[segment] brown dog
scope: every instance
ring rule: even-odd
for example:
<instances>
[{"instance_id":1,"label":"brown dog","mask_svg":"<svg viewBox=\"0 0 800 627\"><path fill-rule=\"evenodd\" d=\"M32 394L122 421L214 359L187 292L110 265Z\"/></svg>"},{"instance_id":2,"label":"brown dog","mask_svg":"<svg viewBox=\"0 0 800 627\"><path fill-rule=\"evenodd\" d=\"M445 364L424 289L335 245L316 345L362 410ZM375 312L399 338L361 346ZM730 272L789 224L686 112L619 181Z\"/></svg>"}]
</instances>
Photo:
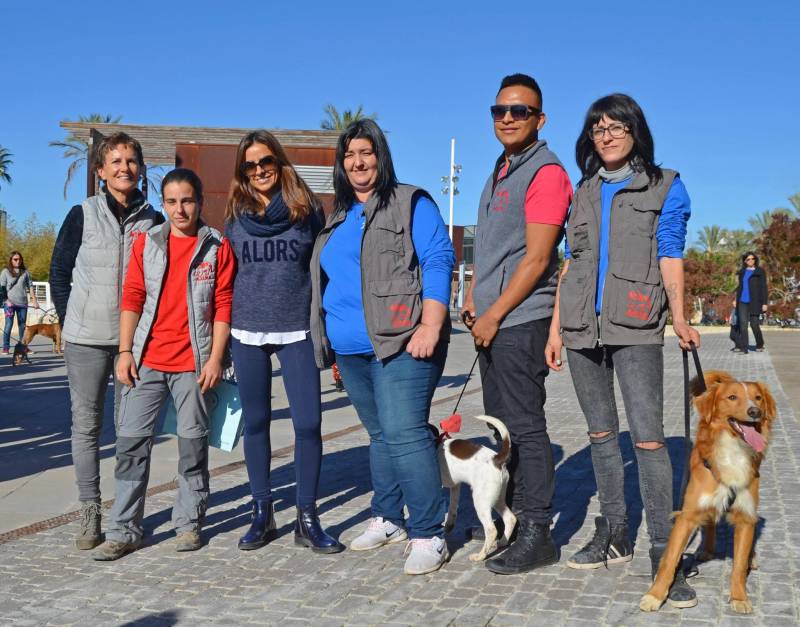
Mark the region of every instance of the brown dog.
<instances>
[{"instance_id":1,"label":"brown dog","mask_svg":"<svg viewBox=\"0 0 800 627\"><path fill-rule=\"evenodd\" d=\"M752 613L752 605L746 593L746 578L751 565L759 495L759 468L765 452L772 422L776 415L775 401L764 383L738 381L723 371L710 371L705 374L706 392L700 393L697 380L693 381L694 402L699 418L697 440L690 459L690 477L684 498L683 510L676 513L673 527L653 585L639 603L642 611L657 611L666 598L684 549L693 531L703 524L703 550L701 557L710 558L714 551L716 522L725 514L729 523L734 526L734 555L730 586L730 601L733 611L740 613Z\"/></svg>"},{"instance_id":2,"label":"brown dog","mask_svg":"<svg viewBox=\"0 0 800 627\"><path fill-rule=\"evenodd\" d=\"M39 324L34 324L26 326L23 339L23 343L27 346L36 335L40 335L51 338L53 345L52 352L61 354L61 327L58 321L54 323L47 323L43 322Z\"/></svg>"}]
</instances>

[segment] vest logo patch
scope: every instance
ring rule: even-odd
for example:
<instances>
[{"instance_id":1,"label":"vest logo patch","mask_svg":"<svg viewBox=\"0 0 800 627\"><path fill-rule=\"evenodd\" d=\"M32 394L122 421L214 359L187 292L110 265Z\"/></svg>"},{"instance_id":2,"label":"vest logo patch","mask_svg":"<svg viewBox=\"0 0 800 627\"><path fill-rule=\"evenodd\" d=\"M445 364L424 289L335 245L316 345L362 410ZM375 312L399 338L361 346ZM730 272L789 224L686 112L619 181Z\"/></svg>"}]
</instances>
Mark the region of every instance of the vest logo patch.
<instances>
[{"instance_id":1,"label":"vest logo patch","mask_svg":"<svg viewBox=\"0 0 800 627\"><path fill-rule=\"evenodd\" d=\"M211 262L206 261L199 264L193 271L193 279L197 282L205 282L213 280L214 276L214 268Z\"/></svg>"},{"instance_id":2,"label":"vest logo patch","mask_svg":"<svg viewBox=\"0 0 800 627\"><path fill-rule=\"evenodd\" d=\"M411 317L411 310L407 305L401 304L391 304L387 307L392 313L392 328L399 328L410 327L412 324Z\"/></svg>"},{"instance_id":3,"label":"vest logo patch","mask_svg":"<svg viewBox=\"0 0 800 627\"><path fill-rule=\"evenodd\" d=\"M650 297L645 294L631 290L627 295L627 306L625 316L630 318L634 318L642 320L646 320L649 318L649 314L652 304Z\"/></svg>"},{"instance_id":4,"label":"vest logo patch","mask_svg":"<svg viewBox=\"0 0 800 627\"><path fill-rule=\"evenodd\" d=\"M496 192L494 197L496 202L492 207L492 210L496 212L502 212L506 210L508 206L509 202L509 194L508 190L500 190Z\"/></svg>"},{"instance_id":5,"label":"vest logo patch","mask_svg":"<svg viewBox=\"0 0 800 627\"><path fill-rule=\"evenodd\" d=\"M129 232L129 236L132 243L136 241L137 239L145 234L145 231L139 230L132 230Z\"/></svg>"}]
</instances>

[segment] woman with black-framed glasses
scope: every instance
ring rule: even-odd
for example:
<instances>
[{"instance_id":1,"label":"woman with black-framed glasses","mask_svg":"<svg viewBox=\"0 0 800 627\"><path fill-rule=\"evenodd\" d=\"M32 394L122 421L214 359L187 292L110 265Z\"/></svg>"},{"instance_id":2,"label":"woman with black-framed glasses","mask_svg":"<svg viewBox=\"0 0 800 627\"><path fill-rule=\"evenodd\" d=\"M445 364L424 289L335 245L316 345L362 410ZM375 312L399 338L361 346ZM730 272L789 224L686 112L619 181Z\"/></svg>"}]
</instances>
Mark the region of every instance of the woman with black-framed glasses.
<instances>
[{"instance_id":1,"label":"woman with black-framed glasses","mask_svg":"<svg viewBox=\"0 0 800 627\"><path fill-rule=\"evenodd\" d=\"M737 285L735 305L738 321L738 330L737 341L734 351L743 354L747 354L749 349L748 323L752 329L756 343L755 351L764 351L764 341L760 326L760 316L766 312L768 307L768 294L766 273L759 265L759 257L754 253L748 250L742 257L742 266L737 273Z\"/></svg>"},{"instance_id":2,"label":"woman with black-framed glasses","mask_svg":"<svg viewBox=\"0 0 800 627\"><path fill-rule=\"evenodd\" d=\"M576 146L576 159L583 176L576 190L566 232L567 242L545 360L553 370L562 370L561 350L566 347L573 384L588 425L591 454L601 513L595 520L595 531L590 541L567 561L569 568L591 569L630 561L633 556L625 498L623 460L618 439L620 428L614 393L614 377L618 378L638 466L641 497L646 514L652 572L655 576L673 524L672 468L665 443L663 420L663 337L668 313L682 349L700 342L699 334L685 321L683 252L690 210L690 200L678 173L655 165L653 139L640 106L626 94L611 94L591 104ZM695 593L678 570L668 600L675 607L691 607L697 604Z\"/></svg>"},{"instance_id":3,"label":"woman with black-framed glasses","mask_svg":"<svg viewBox=\"0 0 800 627\"><path fill-rule=\"evenodd\" d=\"M241 550L259 549L277 536L270 482L271 445L270 440L271 409L272 355L277 354L289 402L295 435L296 506L295 543L322 553L339 553L345 547L321 528L316 509L316 502L322 453L320 378L309 336L311 291L309 264L314 241L323 224L320 202L295 170L277 139L268 131L258 130L247 134L238 146L233 183L226 208L226 237L231 241L238 267L234 287L231 328L232 354L241 397L244 422L244 452L253 501L252 525L238 543Z\"/></svg>"}]
</instances>

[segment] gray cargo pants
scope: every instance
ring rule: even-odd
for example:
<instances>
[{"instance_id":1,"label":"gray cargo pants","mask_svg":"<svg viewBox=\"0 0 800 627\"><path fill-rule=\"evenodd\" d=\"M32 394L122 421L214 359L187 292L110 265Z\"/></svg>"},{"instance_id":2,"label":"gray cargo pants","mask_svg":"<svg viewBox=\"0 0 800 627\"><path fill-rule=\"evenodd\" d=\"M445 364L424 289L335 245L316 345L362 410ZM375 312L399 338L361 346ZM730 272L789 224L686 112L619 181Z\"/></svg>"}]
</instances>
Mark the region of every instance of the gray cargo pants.
<instances>
[{"instance_id":1,"label":"gray cargo pants","mask_svg":"<svg viewBox=\"0 0 800 627\"><path fill-rule=\"evenodd\" d=\"M72 455L80 501L100 501L99 439L102 431L106 393L117 355L118 345L88 345L65 342L65 356L71 403L72 419L71 442ZM122 386L115 381L114 422L116 426Z\"/></svg>"},{"instance_id":2,"label":"gray cargo pants","mask_svg":"<svg viewBox=\"0 0 800 627\"><path fill-rule=\"evenodd\" d=\"M199 530L202 524L209 496L208 452L208 416L205 400L196 381L196 374L192 372L169 373L155 370L143 365L139 369L139 377L134 388L125 387L122 395L118 428L115 476L116 480L115 500L109 515L109 527L106 533L107 540L139 544L143 535L142 523L156 421L167 398L170 394L177 410L177 424L179 453L178 488L172 512L172 521L176 532Z\"/></svg>"}]
</instances>

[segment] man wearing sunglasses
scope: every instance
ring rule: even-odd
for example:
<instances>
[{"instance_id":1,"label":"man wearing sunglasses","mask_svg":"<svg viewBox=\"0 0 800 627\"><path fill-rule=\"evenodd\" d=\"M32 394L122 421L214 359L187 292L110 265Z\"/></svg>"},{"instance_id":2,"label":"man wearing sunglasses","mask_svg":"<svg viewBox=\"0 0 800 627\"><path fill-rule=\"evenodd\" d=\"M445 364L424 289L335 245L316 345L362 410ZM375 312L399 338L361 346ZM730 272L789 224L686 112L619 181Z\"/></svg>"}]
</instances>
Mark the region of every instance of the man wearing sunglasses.
<instances>
[{"instance_id":1,"label":"man wearing sunglasses","mask_svg":"<svg viewBox=\"0 0 800 627\"><path fill-rule=\"evenodd\" d=\"M551 503L554 487L554 466L544 413L546 364L543 356L556 294L558 266L557 248L572 197L572 185L560 161L537 136L547 119L542 111L542 92L534 79L521 73L503 78L495 103L490 109L496 136L504 148L481 194L476 238L474 275L462 314L481 352L480 364L485 412L502 419L511 433L512 453L509 469L511 476L507 498L518 517L517 539L504 553L486 562L488 569L499 574L516 574L558 562L558 553L550 535Z\"/></svg>"}]
</instances>

